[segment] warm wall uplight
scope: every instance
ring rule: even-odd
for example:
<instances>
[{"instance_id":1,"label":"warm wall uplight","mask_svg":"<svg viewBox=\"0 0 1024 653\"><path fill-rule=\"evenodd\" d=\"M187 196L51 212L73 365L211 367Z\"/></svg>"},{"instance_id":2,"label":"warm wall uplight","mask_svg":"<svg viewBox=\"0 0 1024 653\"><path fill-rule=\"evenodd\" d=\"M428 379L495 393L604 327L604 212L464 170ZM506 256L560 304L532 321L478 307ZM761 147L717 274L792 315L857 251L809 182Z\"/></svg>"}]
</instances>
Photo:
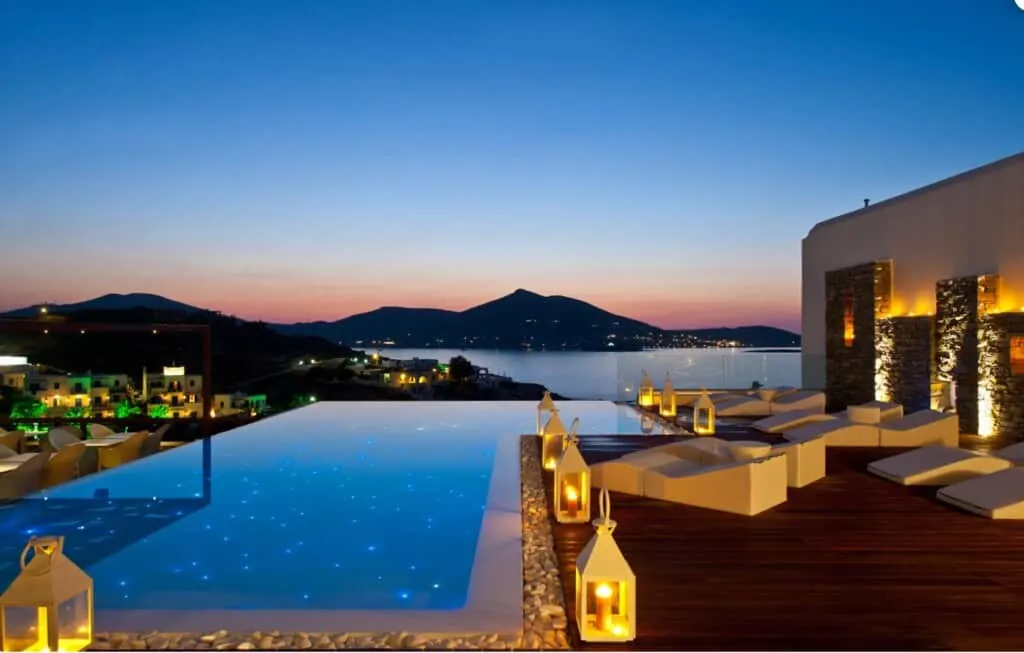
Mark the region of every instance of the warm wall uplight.
<instances>
[{"instance_id":1,"label":"warm wall uplight","mask_svg":"<svg viewBox=\"0 0 1024 653\"><path fill-rule=\"evenodd\" d=\"M854 344L855 336L854 311L854 300L852 296L849 296L844 299L843 322L843 338L845 347L850 347Z\"/></svg>"},{"instance_id":2,"label":"warm wall uplight","mask_svg":"<svg viewBox=\"0 0 1024 653\"><path fill-rule=\"evenodd\" d=\"M1009 339L1009 346L1010 368L1011 374L1016 375L1024 375L1024 335L1018 334L1012 334Z\"/></svg>"}]
</instances>

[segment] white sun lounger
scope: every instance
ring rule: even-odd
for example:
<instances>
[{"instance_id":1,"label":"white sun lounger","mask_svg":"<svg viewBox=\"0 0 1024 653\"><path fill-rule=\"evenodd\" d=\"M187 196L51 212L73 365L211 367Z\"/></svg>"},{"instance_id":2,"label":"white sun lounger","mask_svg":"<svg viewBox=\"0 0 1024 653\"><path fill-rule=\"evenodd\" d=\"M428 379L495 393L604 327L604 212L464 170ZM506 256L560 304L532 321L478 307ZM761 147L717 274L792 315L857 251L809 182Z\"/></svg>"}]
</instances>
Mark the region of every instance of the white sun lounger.
<instances>
[{"instance_id":1,"label":"white sun lounger","mask_svg":"<svg viewBox=\"0 0 1024 653\"><path fill-rule=\"evenodd\" d=\"M872 401L856 405L855 408L878 408L880 421L902 418L904 415L904 407L900 404L891 402L875 401ZM834 414L836 417L845 418L849 418L849 408Z\"/></svg>"},{"instance_id":2,"label":"white sun lounger","mask_svg":"<svg viewBox=\"0 0 1024 653\"><path fill-rule=\"evenodd\" d=\"M1008 469L968 480L941 489L936 493L939 499L969 512L993 519L1024 519L1024 468L1013 467Z\"/></svg>"},{"instance_id":3,"label":"white sun lounger","mask_svg":"<svg viewBox=\"0 0 1024 653\"><path fill-rule=\"evenodd\" d=\"M785 501L787 481L787 456L773 453L766 457L749 460L734 460L731 443L712 437L701 437L661 446L595 465L591 467L594 486L640 495L667 501L747 515L756 514ZM773 461L763 466L762 461Z\"/></svg>"},{"instance_id":4,"label":"white sun lounger","mask_svg":"<svg viewBox=\"0 0 1024 653\"><path fill-rule=\"evenodd\" d=\"M783 437L790 441L802 441L815 437L824 437L827 446L879 447L879 430L877 425L861 424L852 422L846 419L834 418L834 419L808 423L783 432Z\"/></svg>"},{"instance_id":5,"label":"white sun lounger","mask_svg":"<svg viewBox=\"0 0 1024 653\"><path fill-rule=\"evenodd\" d=\"M713 399L716 415L720 417L765 417L771 415L771 402L762 399L755 395L737 396L725 397L721 399Z\"/></svg>"},{"instance_id":6,"label":"white sun lounger","mask_svg":"<svg viewBox=\"0 0 1024 653\"><path fill-rule=\"evenodd\" d=\"M614 491L637 495L644 495L643 480L640 472L645 469L678 461L678 457L663 451L646 450L630 453L619 458L596 464L591 467L592 486Z\"/></svg>"},{"instance_id":7,"label":"white sun lounger","mask_svg":"<svg viewBox=\"0 0 1024 653\"><path fill-rule=\"evenodd\" d=\"M786 412L811 410L821 413L825 413L826 399L825 393L818 391L796 391L774 396L770 403L770 412L772 415Z\"/></svg>"},{"instance_id":8,"label":"white sun lounger","mask_svg":"<svg viewBox=\"0 0 1024 653\"><path fill-rule=\"evenodd\" d=\"M784 412L760 419L750 424L750 428L766 433L781 433L805 424L835 419L835 416L822 413L814 409L807 409Z\"/></svg>"},{"instance_id":9,"label":"white sun lounger","mask_svg":"<svg viewBox=\"0 0 1024 653\"><path fill-rule=\"evenodd\" d=\"M772 451L785 454L787 465L787 483L789 487L802 488L826 476L826 439L822 436L809 435L803 438L798 438L772 446Z\"/></svg>"},{"instance_id":10,"label":"white sun lounger","mask_svg":"<svg viewBox=\"0 0 1024 653\"><path fill-rule=\"evenodd\" d=\"M992 455L1001 458L1008 460L1017 466L1024 466L1024 442L1014 444L992 452Z\"/></svg>"},{"instance_id":11,"label":"white sun lounger","mask_svg":"<svg viewBox=\"0 0 1024 653\"><path fill-rule=\"evenodd\" d=\"M963 449L938 445L930 445L902 453L876 461L868 465L868 471L888 480L904 485L927 486L946 486L980 476L990 474L1011 468L1013 464L1008 460Z\"/></svg>"},{"instance_id":12,"label":"white sun lounger","mask_svg":"<svg viewBox=\"0 0 1024 653\"><path fill-rule=\"evenodd\" d=\"M782 454L750 460L729 462L708 467L689 460L678 459L673 463L644 470L642 474L645 496L656 499L750 516L762 512L787 501L787 467L785 458Z\"/></svg>"},{"instance_id":13,"label":"white sun lounger","mask_svg":"<svg viewBox=\"0 0 1024 653\"><path fill-rule=\"evenodd\" d=\"M953 447L959 447L959 426L958 415L951 413L942 413L931 410L923 410L898 419L892 419L881 422L877 425L879 433L879 447L918 447L937 444Z\"/></svg>"}]
</instances>

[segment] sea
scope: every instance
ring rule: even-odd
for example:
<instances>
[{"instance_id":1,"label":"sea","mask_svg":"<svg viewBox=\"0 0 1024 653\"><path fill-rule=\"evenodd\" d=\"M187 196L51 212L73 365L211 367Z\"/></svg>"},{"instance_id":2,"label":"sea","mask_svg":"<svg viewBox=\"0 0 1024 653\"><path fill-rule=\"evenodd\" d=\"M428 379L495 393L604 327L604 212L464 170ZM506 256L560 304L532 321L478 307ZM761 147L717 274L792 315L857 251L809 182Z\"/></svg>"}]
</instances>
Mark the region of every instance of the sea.
<instances>
[{"instance_id":1,"label":"sea","mask_svg":"<svg viewBox=\"0 0 1024 653\"><path fill-rule=\"evenodd\" d=\"M634 352L611 352L427 349L381 348L381 356L406 360L414 358L433 359L446 362L455 356L463 356L477 366L487 368L489 372L510 377L516 381L542 384L552 391L567 398L621 401L634 399L644 370L648 372L659 388L668 373L676 389L731 389L750 388L755 381L765 386L801 386L800 350L696 349L664 349Z\"/></svg>"}]
</instances>

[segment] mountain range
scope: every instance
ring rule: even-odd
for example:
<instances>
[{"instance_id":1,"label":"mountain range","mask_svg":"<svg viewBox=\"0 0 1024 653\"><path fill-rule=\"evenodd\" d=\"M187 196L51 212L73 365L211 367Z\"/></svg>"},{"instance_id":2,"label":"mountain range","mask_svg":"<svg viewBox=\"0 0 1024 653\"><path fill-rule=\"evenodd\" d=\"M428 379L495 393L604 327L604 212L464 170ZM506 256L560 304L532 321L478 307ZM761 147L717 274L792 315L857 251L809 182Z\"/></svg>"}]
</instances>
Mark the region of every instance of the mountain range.
<instances>
[{"instance_id":1,"label":"mountain range","mask_svg":"<svg viewBox=\"0 0 1024 653\"><path fill-rule=\"evenodd\" d=\"M726 345L752 347L791 347L800 345L800 335L782 329L766 326L685 330L667 330L607 311L578 299L562 296L544 296L520 288L509 295L460 311L427 308L385 307L337 320L267 325L281 334L296 336L312 336L357 348L384 346L407 347L629 351L650 347L701 347ZM165 312L200 313L208 310L152 294L134 293L130 294L111 294L72 304L46 306L47 312L113 311L140 308ZM3 317L31 317L40 313L44 305L36 305L3 313Z\"/></svg>"}]
</instances>

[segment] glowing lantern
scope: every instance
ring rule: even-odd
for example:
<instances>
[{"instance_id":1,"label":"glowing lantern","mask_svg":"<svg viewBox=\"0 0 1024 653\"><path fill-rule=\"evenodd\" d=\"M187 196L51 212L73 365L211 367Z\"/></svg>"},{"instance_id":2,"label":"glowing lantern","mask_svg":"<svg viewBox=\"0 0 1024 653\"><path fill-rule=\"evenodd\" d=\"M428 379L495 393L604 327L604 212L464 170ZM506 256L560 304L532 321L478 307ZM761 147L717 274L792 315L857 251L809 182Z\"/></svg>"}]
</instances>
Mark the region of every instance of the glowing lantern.
<instances>
[{"instance_id":1,"label":"glowing lantern","mask_svg":"<svg viewBox=\"0 0 1024 653\"><path fill-rule=\"evenodd\" d=\"M537 406L537 434L542 437L543 433L543 414L548 413L550 414L558 410L557 409L551 396L550 391L545 391L542 399Z\"/></svg>"},{"instance_id":2,"label":"glowing lantern","mask_svg":"<svg viewBox=\"0 0 1024 653\"><path fill-rule=\"evenodd\" d=\"M638 392L638 406L646 408L650 408L654 406L654 389L652 380L645 370L643 373L642 380Z\"/></svg>"},{"instance_id":3,"label":"glowing lantern","mask_svg":"<svg viewBox=\"0 0 1024 653\"><path fill-rule=\"evenodd\" d=\"M563 440L567 432L556 408L550 411L551 416L543 427L541 435L542 441L541 451L544 469L551 471L555 469L556 464L564 449L564 444Z\"/></svg>"},{"instance_id":4,"label":"glowing lantern","mask_svg":"<svg viewBox=\"0 0 1024 653\"><path fill-rule=\"evenodd\" d=\"M666 373L665 384L661 394L661 399L659 412L662 417L673 418L677 415L677 406L675 392L672 386L669 375Z\"/></svg>"},{"instance_id":5,"label":"glowing lantern","mask_svg":"<svg viewBox=\"0 0 1024 653\"><path fill-rule=\"evenodd\" d=\"M565 448L554 469L554 512L556 520L561 523L584 523L590 521L590 485L590 470L578 448L578 417L574 422L569 434L565 439Z\"/></svg>"},{"instance_id":6,"label":"glowing lantern","mask_svg":"<svg viewBox=\"0 0 1024 653\"><path fill-rule=\"evenodd\" d=\"M577 623L581 640L591 642L622 642L636 639L636 578L612 536L617 523L610 519L610 498L607 489L602 489L600 495L600 517L593 522L596 533L577 557L575 578Z\"/></svg>"},{"instance_id":7,"label":"glowing lantern","mask_svg":"<svg viewBox=\"0 0 1024 653\"><path fill-rule=\"evenodd\" d=\"M693 405L693 430L696 435L713 435L715 432L715 407L713 402L705 389Z\"/></svg>"},{"instance_id":8,"label":"glowing lantern","mask_svg":"<svg viewBox=\"0 0 1024 653\"><path fill-rule=\"evenodd\" d=\"M0 597L0 651L80 651L89 646L92 640L93 602L93 583L91 578L62 553L64 538L60 536L45 536L31 538L21 554L21 572Z\"/></svg>"}]
</instances>

